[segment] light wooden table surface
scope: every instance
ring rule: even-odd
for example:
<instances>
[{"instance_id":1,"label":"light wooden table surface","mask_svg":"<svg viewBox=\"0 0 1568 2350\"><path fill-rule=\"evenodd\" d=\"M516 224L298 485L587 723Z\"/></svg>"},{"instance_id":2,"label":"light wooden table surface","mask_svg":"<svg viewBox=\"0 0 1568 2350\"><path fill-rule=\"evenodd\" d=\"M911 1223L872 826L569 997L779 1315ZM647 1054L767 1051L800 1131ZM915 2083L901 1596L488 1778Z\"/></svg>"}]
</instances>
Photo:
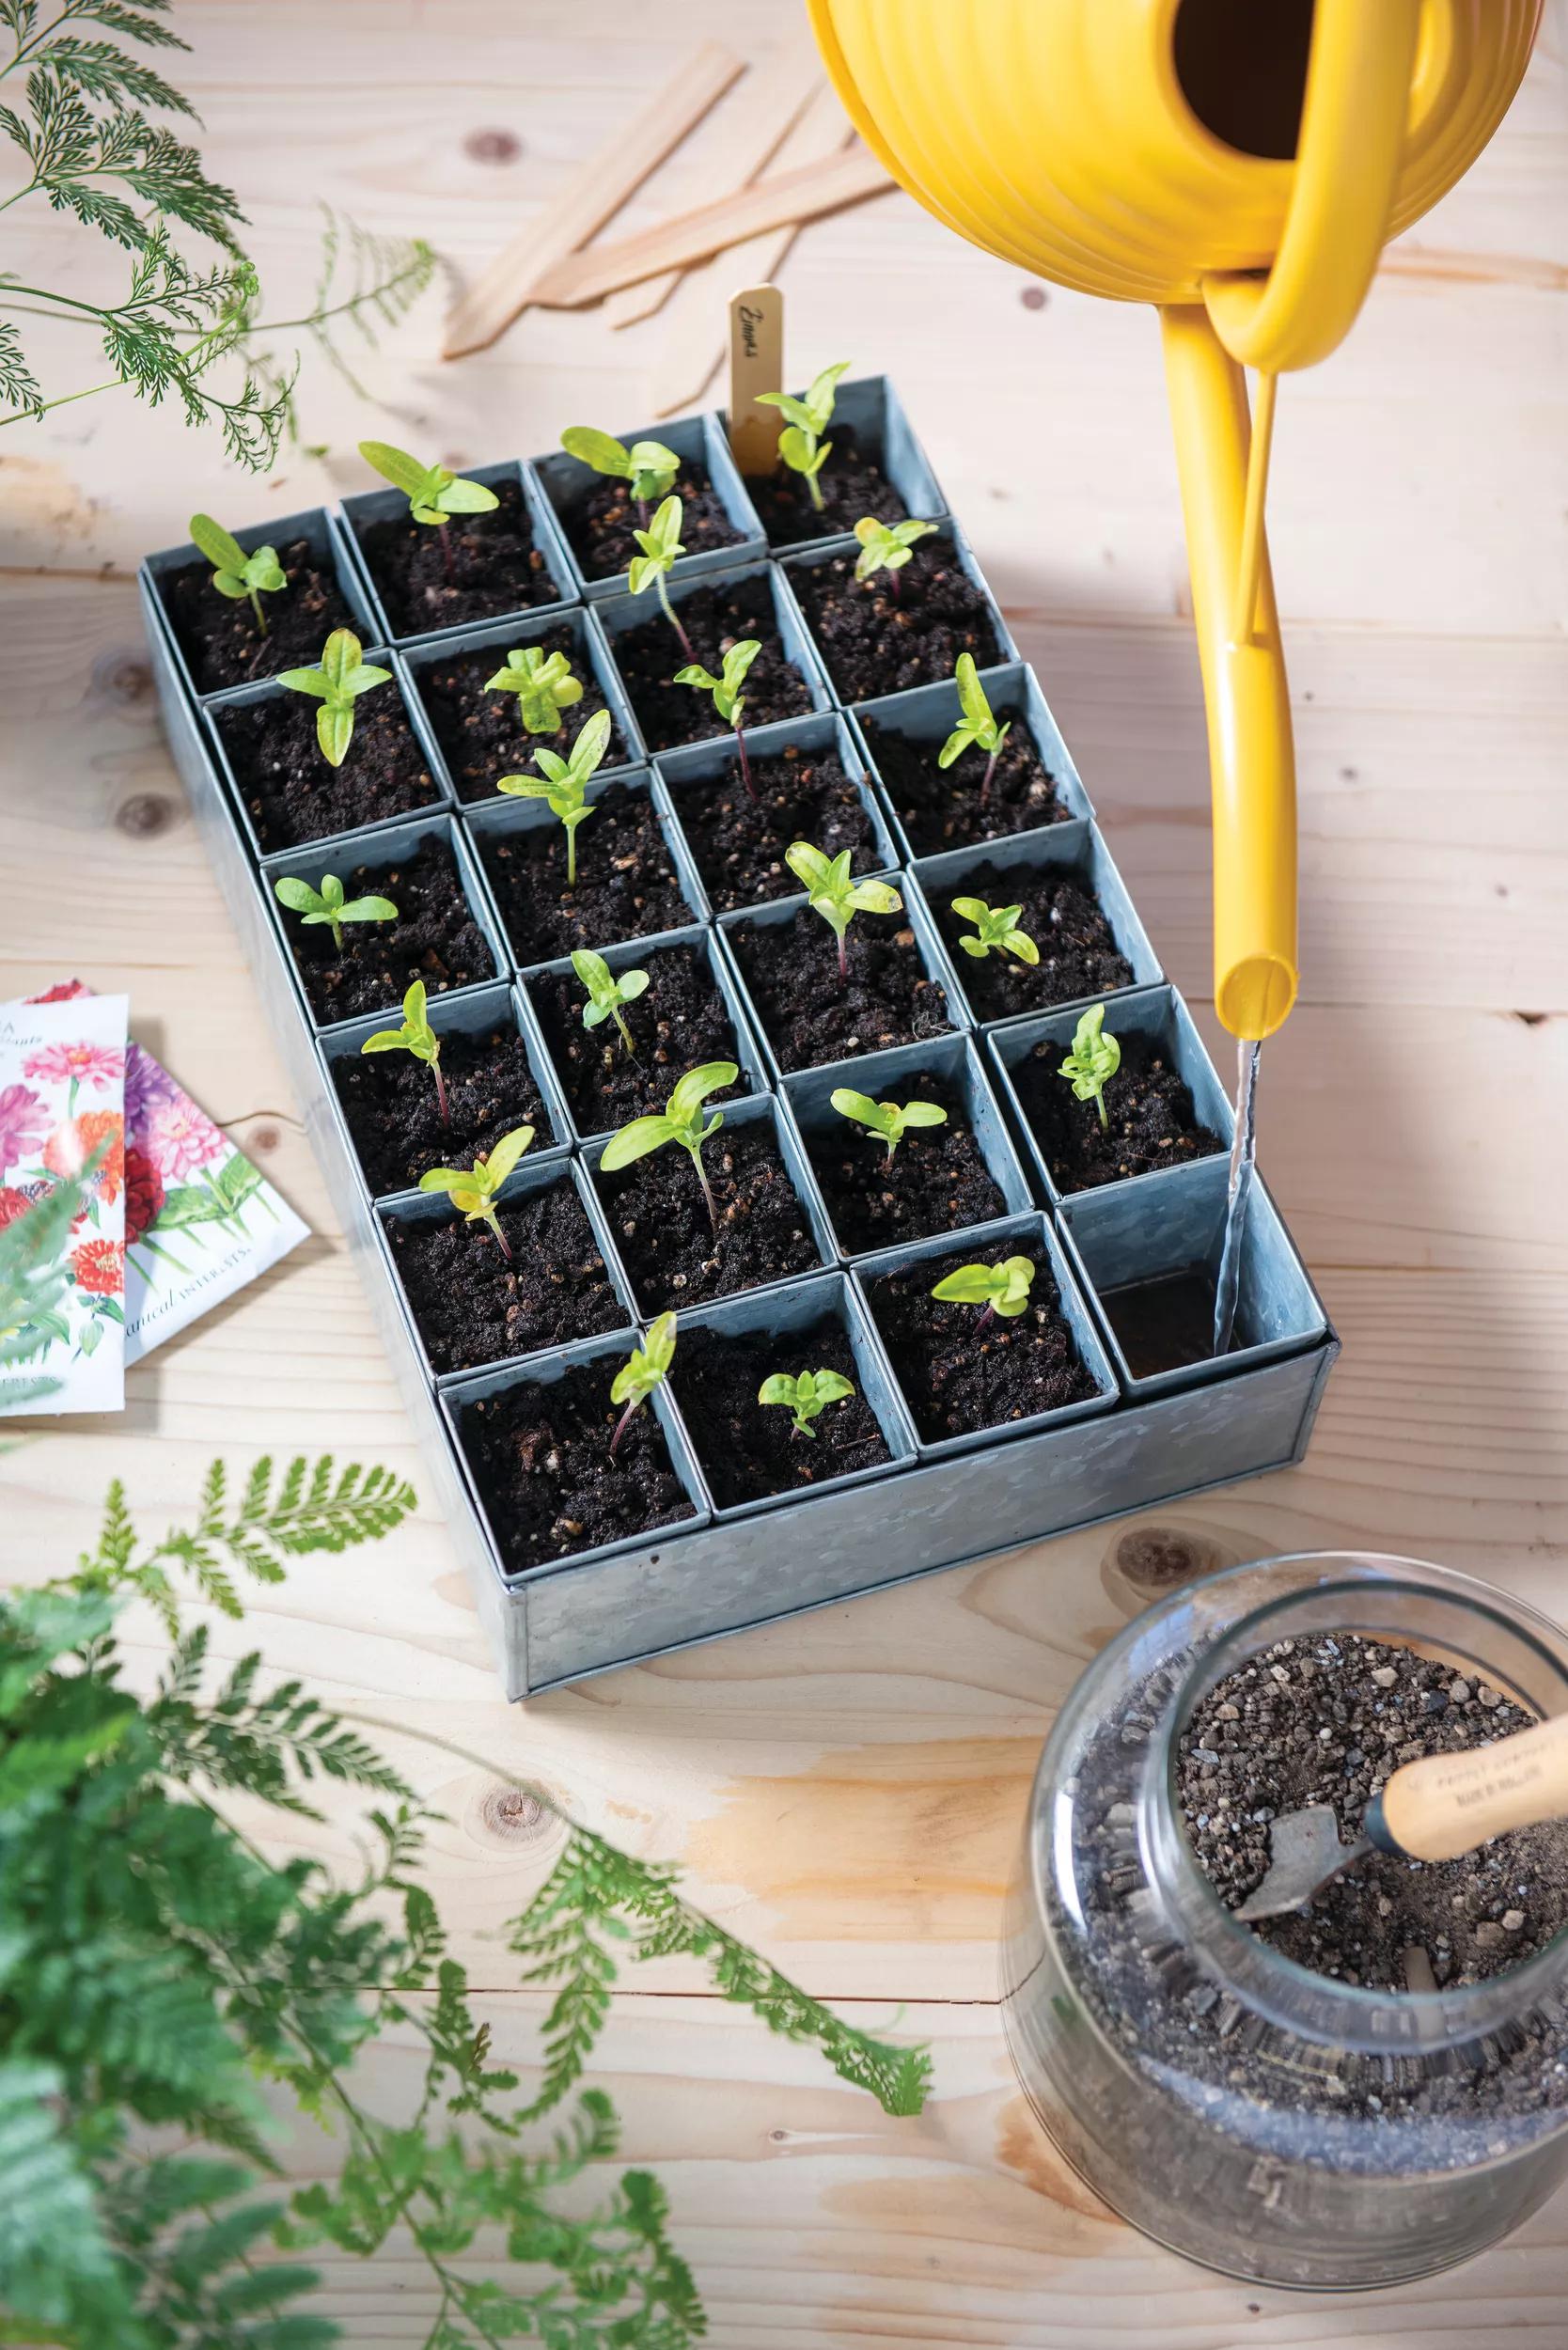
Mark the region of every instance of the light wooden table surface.
<instances>
[{"instance_id":1,"label":"light wooden table surface","mask_svg":"<svg viewBox=\"0 0 1568 2350\"><path fill-rule=\"evenodd\" d=\"M555 1789L575 1813L640 1852L683 1862L694 1897L846 2013L933 2040L937 2091L923 2119L897 2123L670 1967L619 1999L601 2069L627 2117L626 2156L658 2168L723 2350L1061 2350L1470 2344L1499 2325L1568 2344L1568 2198L1492 2255L1425 2289L1314 2303L1212 2278L1144 2245L1094 2204L1032 2128L1010 2076L994 2001L998 1909L1033 1761L1060 1695L1158 1575L1294 1548L1350 1544L1450 1561L1565 1613L1564 1398L1568 1384L1568 860L1563 220L1568 216L1563 17L1554 15L1512 117L1476 168L1383 277L1346 349L1281 397L1271 526L1294 692L1302 784L1302 1006L1263 1058L1261 1156L1345 1340L1307 1465L1138 1522L1106 1527L508 1710L442 1529L427 1513L378 1551L301 1564L237 1632L335 1698L460 1740ZM160 736L129 575L199 504L239 523L366 485L353 441L368 430L464 462L547 448L568 421L638 422L666 331L657 318L616 336L594 314L534 316L490 353L442 368L433 302L365 368L378 400L368 413L319 367L308 374L306 437L332 447L256 482L227 472L212 446L114 394L0 437L1 997L71 974L132 994L136 1028L299 1205L320 1235L296 1260L132 1375L125 1416L49 1430L0 1463L7 1565L35 1574L71 1561L112 1472L155 1522L187 1506L208 1457L323 1446L419 1473L409 1433ZM805 233L787 265L792 375L837 357L892 373L1059 719L1158 948L1209 1033L1206 762L1177 502L1152 316L1027 286L893 196ZM218 0L180 8L210 153L249 209L262 275L290 310L311 276L318 195L378 227L418 230L472 271L704 34L764 54L787 11L758 0L685 0L660 18L623 0ZM488 1935L537 1881L554 1844L500 1790L402 1738L398 1758L450 1819L434 1841L434 1888L493 2014L498 2047L526 2058L538 2011ZM334 2268L329 2299L356 2344L419 2342L431 2312L414 2262ZM83 240L47 214L28 231L25 271L82 263ZM630 225L682 199L682 158Z\"/></svg>"}]
</instances>

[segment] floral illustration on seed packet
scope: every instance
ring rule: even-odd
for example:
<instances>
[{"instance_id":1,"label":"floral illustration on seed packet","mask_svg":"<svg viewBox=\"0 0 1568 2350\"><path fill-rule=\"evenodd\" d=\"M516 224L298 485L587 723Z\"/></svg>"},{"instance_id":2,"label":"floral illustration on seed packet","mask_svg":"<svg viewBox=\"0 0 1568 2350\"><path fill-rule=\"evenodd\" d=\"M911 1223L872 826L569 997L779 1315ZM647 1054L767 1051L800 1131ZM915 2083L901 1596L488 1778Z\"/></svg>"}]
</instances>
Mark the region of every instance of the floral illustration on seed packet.
<instances>
[{"instance_id":1,"label":"floral illustration on seed packet","mask_svg":"<svg viewBox=\"0 0 1568 2350\"><path fill-rule=\"evenodd\" d=\"M306 1235L307 1229L256 1167L154 1057L133 1038L126 1048L124 1073L125 1144L123 1161L126 1271L127 1362L134 1360L270 1267ZM39 1000L60 1000L91 993L78 981L67 981Z\"/></svg>"},{"instance_id":2,"label":"floral illustration on seed packet","mask_svg":"<svg viewBox=\"0 0 1568 2350\"><path fill-rule=\"evenodd\" d=\"M48 1397L28 1406L57 1412L118 1408L122 1402L125 1351L125 1148L126 997L104 996L79 1002L0 1006L0 1230L70 1182L85 1183L81 1203L65 1237L63 1251L21 1324L7 1332L8 1358L19 1375L0 1380L0 1413L24 1407L18 1396Z\"/></svg>"}]
</instances>

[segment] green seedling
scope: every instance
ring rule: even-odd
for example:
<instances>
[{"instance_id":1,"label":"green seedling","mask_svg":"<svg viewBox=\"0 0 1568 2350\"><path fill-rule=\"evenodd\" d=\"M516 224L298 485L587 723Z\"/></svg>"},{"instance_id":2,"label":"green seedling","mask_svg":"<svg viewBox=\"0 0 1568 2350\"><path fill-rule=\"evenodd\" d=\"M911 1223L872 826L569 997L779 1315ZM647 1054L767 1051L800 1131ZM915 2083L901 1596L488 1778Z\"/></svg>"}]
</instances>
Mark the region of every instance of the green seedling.
<instances>
[{"instance_id":1,"label":"green seedling","mask_svg":"<svg viewBox=\"0 0 1568 2350\"><path fill-rule=\"evenodd\" d=\"M335 948L340 953L343 947L343 925L364 922L382 922L398 918L398 907L384 896L370 895L345 901L343 884L336 874L323 873L319 890L297 877L283 877L274 885L276 897L289 909L300 914L304 927L325 925L330 928Z\"/></svg>"},{"instance_id":2,"label":"green seedling","mask_svg":"<svg viewBox=\"0 0 1568 2350\"><path fill-rule=\"evenodd\" d=\"M602 1156L601 1167L613 1172L672 1142L687 1152L699 1181L713 1228L716 1230L719 1222L716 1201L702 1163L702 1146L724 1123L723 1112L715 1111L704 1125L702 1106L709 1096L733 1084L739 1073L734 1062L716 1061L703 1064L686 1073L676 1085L663 1112L636 1118L612 1136Z\"/></svg>"},{"instance_id":3,"label":"green seedling","mask_svg":"<svg viewBox=\"0 0 1568 2350\"><path fill-rule=\"evenodd\" d=\"M803 400L785 393L759 393L758 402L776 407L787 420L777 444L778 455L786 466L804 477L814 509L821 512L824 505L818 477L833 446L820 438L833 415L837 384L851 362L831 364L817 375Z\"/></svg>"},{"instance_id":4,"label":"green seedling","mask_svg":"<svg viewBox=\"0 0 1568 2350\"><path fill-rule=\"evenodd\" d=\"M488 487L467 479L440 464L425 465L409 453L380 441L368 440L359 443L359 452L371 468L408 497L412 520L422 525L438 526L441 532L444 564L448 582L455 578L448 518L454 514L478 514L496 509L500 500Z\"/></svg>"},{"instance_id":5,"label":"green seedling","mask_svg":"<svg viewBox=\"0 0 1568 2350\"><path fill-rule=\"evenodd\" d=\"M814 1440L817 1432L813 1424L829 1403L843 1400L855 1392L853 1382L826 1368L817 1371L804 1371L794 1377L785 1374L773 1374L762 1383L757 1401L763 1406L783 1406L793 1413L793 1434Z\"/></svg>"},{"instance_id":6,"label":"green seedling","mask_svg":"<svg viewBox=\"0 0 1568 2350\"><path fill-rule=\"evenodd\" d=\"M594 428L572 427L561 432L561 446L569 454L603 476L626 479L640 521L646 523L649 503L665 498L673 487L680 461L675 452L654 440L640 440L630 446Z\"/></svg>"},{"instance_id":7,"label":"green seedling","mask_svg":"<svg viewBox=\"0 0 1568 2350\"><path fill-rule=\"evenodd\" d=\"M999 750L1011 729L1011 722L998 725L991 709L971 653L961 653L955 666L955 681L960 699L962 714L959 725L948 738L938 755L938 768L948 770L972 744L989 754L980 793L980 806L985 808Z\"/></svg>"},{"instance_id":8,"label":"green seedling","mask_svg":"<svg viewBox=\"0 0 1568 2350\"><path fill-rule=\"evenodd\" d=\"M445 1193L469 1223L486 1225L509 1262L514 1255L499 1223L497 1194L533 1142L536 1129L525 1124L502 1136L488 1153L478 1154L470 1169L441 1167L430 1170L420 1179L420 1191Z\"/></svg>"},{"instance_id":9,"label":"green seedling","mask_svg":"<svg viewBox=\"0 0 1568 2350\"><path fill-rule=\"evenodd\" d=\"M965 896L951 901L952 912L975 926L975 935L962 934L957 943L967 955L978 960L986 960L993 951L1011 955L1027 965L1039 964L1039 949L1031 935L1017 926L1022 908L1020 904L994 909L981 900Z\"/></svg>"},{"instance_id":10,"label":"green seedling","mask_svg":"<svg viewBox=\"0 0 1568 2350\"><path fill-rule=\"evenodd\" d=\"M354 726L354 703L359 697L391 681L392 672L364 662L361 641L350 629L337 629L329 634L322 650L320 667L293 668L279 673L278 683L289 690L315 697L321 704L316 715L317 740L323 757L334 769L341 765L352 742Z\"/></svg>"},{"instance_id":11,"label":"green seedling","mask_svg":"<svg viewBox=\"0 0 1568 2350\"><path fill-rule=\"evenodd\" d=\"M910 518L889 525L869 516L856 523L854 533L862 549L855 568L855 577L861 582L869 581L880 570L887 570L895 597L902 595L899 572L911 561L913 547L919 539L937 530L934 523Z\"/></svg>"},{"instance_id":12,"label":"green seedling","mask_svg":"<svg viewBox=\"0 0 1568 2350\"><path fill-rule=\"evenodd\" d=\"M666 1379L672 1363L676 1340L676 1315L668 1310L652 1322L645 1344L635 1349L617 1373L610 1388L610 1402L624 1406L611 1438L609 1451L612 1460L630 1422Z\"/></svg>"},{"instance_id":13,"label":"green seedling","mask_svg":"<svg viewBox=\"0 0 1568 2350\"><path fill-rule=\"evenodd\" d=\"M362 1056L404 1050L430 1069L435 1087L442 1125L450 1125L447 1093L440 1065L440 1041L427 1018L427 991L422 980L412 982L402 1001L402 1020L399 1027L377 1031L361 1045Z\"/></svg>"},{"instance_id":14,"label":"green seedling","mask_svg":"<svg viewBox=\"0 0 1568 2350\"><path fill-rule=\"evenodd\" d=\"M614 1020L629 1056L635 1058L636 1048L621 1008L642 996L649 984L649 975L644 969L631 969L615 976L603 957L590 950L573 949L571 959L575 975L589 996L581 1015L584 1027L591 1030L609 1017Z\"/></svg>"},{"instance_id":15,"label":"green seedling","mask_svg":"<svg viewBox=\"0 0 1568 2350\"><path fill-rule=\"evenodd\" d=\"M499 777L496 789L507 795L544 800L567 831L568 887L574 886L576 875L575 840L577 827L595 810L586 796L587 787L602 762L609 743L612 722L608 711L597 712L587 720L565 759L542 746L532 754L541 772L541 778L516 775Z\"/></svg>"},{"instance_id":16,"label":"green seedling","mask_svg":"<svg viewBox=\"0 0 1568 2350\"><path fill-rule=\"evenodd\" d=\"M1121 1048L1116 1037L1103 1033L1105 1007L1097 1004L1081 1016L1074 1033L1072 1049L1059 1064L1058 1075L1071 1082L1074 1095L1079 1101L1094 1101L1103 1130L1108 1131L1109 1121L1104 1097L1104 1087L1121 1067Z\"/></svg>"},{"instance_id":17,"label":"green seedling","mask_svg":"<svg viewBox=\"0 0 1568 2350\"><path fill-rule=\"evenodd\" d=\"M978 1262L963 1265L938 1282L930 1293L937 1300L979 1306L983 1308L974 1331L978 1337L993 1318L1014 1319L1026 1311L1037 1268L1032 1260L1022 1255L1010 1257L995 1267Z\"/></svg>"},{"instance_id":18,"label":"green seedling","mask_svg":"<svg viewBox=\"0 0 1568 2350\"><path fill-rule=\"evenodd\" d=\"M235 539L210 516L199 512L190 519L191 540L214 567L212 585L219 593L233 601L248 598L260 634L266 636L269 628L260 599L262 594L281 592L288 583L274 548L263 544L247 556Z\"/></svg>"},{"instance_id":19,"label":"green seedling","mask_svg":"<svg viewBox=\"0 0 1568 2350\"><path fill-rule=\"evenodd\" d=\"M786 850L786 863L807 889L810 906L827 921L836 935L840 979L847 984L848 975L846 938L850 922L856 912L896 913L902 910L902 898L890 885L876 881L854 881L851 876L852 851L846 849L831 859L810 843L796 841Z\"/></svg>"},{"instance_id":20,"label":"green seedling","mask_svg":"<svg viewBox=\"0 0 1568 2350\"><path fill-rule=\"evenodd\" d=\"M673 682L711 692L717 715L733 728L745 784L750 798L756 799L741 720L745 698L741 687L761 647L759 640L744 639L734 643L724 652L722 675L716 678L703 665L694 662L677 672Z\"/></svg>"},{"instance_id":21,"label":"green seedling","mask_svg":"<svg viewBox=\"0 0 1568 2350\"><path fill-rule=\"evenodd\" d=\"M907 1130L939 1127L948 1122L948 1112L936 1104L914 1101L901 1106L891 1102L880 1103L852 1089L839 1088L830 1094L831 1106L842 1116L862 1125L885 1142L889 1162Z\"/></svg>"},{"instance_id":22,"label":"green seedling","mask_svg":"<svg viewBox=\"0 0 1568 2350\"><path fill-rule=\"evenodd\" d=\"M630 562L627 577L629 590L635 597L643 593L651 584L655 587L663 609L690 664L697 660L694 648L671 603L666 583L666 575L684 552L681 536L683 508L679 495L669 495L658 506L649 528L635 529L634 536L642 552Z\"/></svg>"},{"instance_id":23,"label":"green seedling","mask_svg":"<svg viewBox=\"0 0 1568 2350\"><path fill-rule=\"evenodd\" d=\"M541 647L532 646L508 651L506 665L486 682L486 691L516 694L522 726L530 734L559 734L563 724L562 712L583 700L585 687L572 672L566 656L558 650L546 654Z\"/></svg>"}]
</instances>

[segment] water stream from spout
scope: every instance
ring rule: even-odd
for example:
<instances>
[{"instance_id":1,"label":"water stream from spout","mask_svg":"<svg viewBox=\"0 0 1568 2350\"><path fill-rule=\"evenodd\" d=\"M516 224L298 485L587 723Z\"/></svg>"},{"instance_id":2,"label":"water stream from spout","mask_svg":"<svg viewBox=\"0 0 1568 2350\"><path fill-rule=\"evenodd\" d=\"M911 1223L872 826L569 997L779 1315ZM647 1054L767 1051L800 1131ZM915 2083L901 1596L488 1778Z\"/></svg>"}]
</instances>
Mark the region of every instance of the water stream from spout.
<instances>
[{"instance_id":1,"label":"water stream from spout","mask_svg":"<svg viewBox=\"0 0 1568 2350\"><path fill-rule=\"evenodd\" d=\"M1254 1174L1256 1149L1256 1096L1261 1050L1260 1042L1242 1040L1238 1042L1238 1072L1234 1136L1230 1160L1226 1224L1216 1284L1213 1354L1217 1356L1230 1351L1238 1304L1241 1254L1248 1197Z\"/></svg>"}]
</instances>

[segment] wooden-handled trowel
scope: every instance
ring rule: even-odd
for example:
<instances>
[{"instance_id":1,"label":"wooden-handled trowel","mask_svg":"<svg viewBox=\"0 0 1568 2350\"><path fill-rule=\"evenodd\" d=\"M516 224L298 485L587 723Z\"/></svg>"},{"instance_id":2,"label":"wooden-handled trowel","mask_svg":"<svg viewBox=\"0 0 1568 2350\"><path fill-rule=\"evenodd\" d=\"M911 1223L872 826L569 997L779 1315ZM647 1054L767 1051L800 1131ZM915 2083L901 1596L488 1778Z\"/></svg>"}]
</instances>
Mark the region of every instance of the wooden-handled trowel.
<instances>
[{"instance_id":1,"label":"wooden-handled trowel","mask_svg":"<svg viewBox=\"0 0 1568 2350\"><path fill-rule=\"evenodd\" d=\"M1366 1807L1359 1840L1341 1844L1336 1812L1329 1805L1315 1805L1278 1817L1271 1826L1269 1869L1261 1886L1233 1914L1247 1922L1306 1907L1322 1887L1374 1849L1417 1860L1436 1861L1460 1856L1502 1832L1568 1813L1568 1714L1478 1748L1426 1758L1399 1767Z\"/></svg>"}]
</instances>

